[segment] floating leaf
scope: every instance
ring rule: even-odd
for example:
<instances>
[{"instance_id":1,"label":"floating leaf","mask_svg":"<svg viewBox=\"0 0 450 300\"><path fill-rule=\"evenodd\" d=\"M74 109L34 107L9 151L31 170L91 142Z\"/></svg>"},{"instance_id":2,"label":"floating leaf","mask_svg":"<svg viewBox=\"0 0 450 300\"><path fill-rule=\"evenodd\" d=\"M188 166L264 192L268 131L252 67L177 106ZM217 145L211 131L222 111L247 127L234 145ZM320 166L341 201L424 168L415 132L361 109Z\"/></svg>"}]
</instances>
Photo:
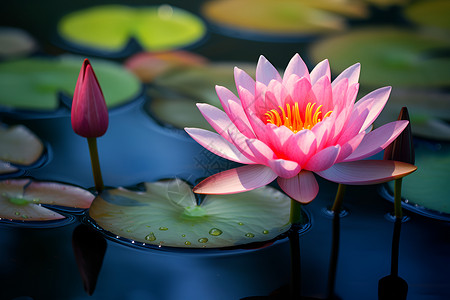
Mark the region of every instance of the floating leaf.
<instances>
[{"instance_id":1,"label":"floating leaf","mask_svg":"<svg viewBox=\"0 0 450 300\"><path fill-rule=\"evenodd\" d=\"M202 66L195 66L178 69L164 73L154 79L153 87L148 91L152 99L147 106L147 108L155 118L165 123L173 125L180 128L191 126L205 128L210 128L209 124L204 120L195 104L199 102L205 102L218 107L221 107L219 99L215 91L215 86L220 85L226 87L237 95L233 72L234 66L238 66L254 78L255 66L247 63L212 63Z\"/></svg>"},{"instance_id":2,"label":"floating leaf","mask_svg":"<svg viewBox=\"0 0 450 300\"><path fill-rule=\"evenodd\" d=\"M61 219L66 217L41 205L42 204L54 205L80 209L85 209L89 207L94 198L91 193L78 187L52 182L44 182L32 181L29 179L17 179L13 180L8 180L0 181L0 218L5 219L25 221L41 221Z\"/></svg>"},{"instance_id":3,"label":"floating leaf","mask_svg":"<svg viewBox=\"0 0 450 300\"><path fill-rule=\"evenodd\" d=\"M203 248L226 247L270 240L289 229L290 198L274 188L264 187L244 193L231 195L207 195L201 205L196 205L196 200L190 186L180 180L170 180L144 184L146 189L143 193L120 188L104 191L95 199L89 211L89 215L100 227L114 235L126 238L141 243L174 247Z\"/></svg>"},{"instance_id":4,"label":"floating leaf","mask_svg":"<svg viewBox=\"0 0 450 300\"><path fill-rule=\"evenodd\" d=\"M293 37L314 34L318 34L342 30L346 27L344 16L361 17L366 16L366 10L364 5L355 1L305 0L283 0L279 1L265 0L218 0L205 2L202 8L202 13L211 23L239 33L270 35L273 38Z\"/></svg>"},{"instance_id":5,"label":"floating leaf","mask_svg":"<svg viewBox=\"0 0 450 300\"><path fill-rule=\"evenodd\" d=\"M159 52L155 53L147 52L141 52L127 59L124 64L126 68L130 70L141 79L142 82L149 83L156 77L171 70L182 68L205 65L207 62L206 58L186 51L172 51L170 52Z\"/></svg>"},{"instance_id":6,"label":"floating leaf","mask_svg":"<svg viewBox=\"0 0 450 300\"><path fill-rule=\"evenodd\" d=\"M0 63L0 106L16 109L37 110L35 111L50 110L55 110L59 106L58 92L62 92L66 94L71 98L72 96L83 59L82 57L65 55L55 58L42 58L37 57ZM134 99L139 93L141 89L141 85L135 76L120 65L109 61L93 59L92 64L95 68L96 74L100 84L101 84L108 107L114 107Z\"/></svg>"},{"instance_id":7,"label":"floating leaf","mask_svg":"<svg viewBox=\"0 0 450 300\"><path fill-rule=\"evenodd\" d=\"M448 182L450 171L450 148L448 144L433 144L422 142L416 145L415 150L416 164L418 168L415 173L403 178L402 197L408 200L408 203L416 210L421 210L425 213L430 210L441 213L450 214L450 202L448 196L450 193L450 186ZM394 183L389 181L389 186L393 191ZM446 219L450 219L450 216Z\"/></svg>"},{"instance_id":8,"label":"floating leaf","mask_svg":"<svg viewBox=\"0 0 450 300\"><path fill-rule=\"evenodd\" d=\"M19 169L13 166L9 163L1 161L0 162L0 175L12 173L17 172Z\"/></svg>"},{"instance_id":9,"label":"floating leaf","mask_svg":"<svg viewBox=\"0 0 450 300\"><path fill-rule=\"evenodd\" d=\"M187 46L196 42L204 36L206 29L201 19L184 10L167 5L147 7L131 7L120 5L106 5L92 7L87 9L74 12L63 17L58 25L58 31L62 38L71 44L89 51L112 53L122 52L133 37L145 50L154 51L164 51Z\"/></svg>"},{"instance_id":10,"label":"floating leaf","mask_svg":"<svg viewBox=\"0 0 450 300\"><path fill-rule=\"evenodd\" d=\"M446 30L450 30L450 2L447 0L428 0L426 1L418 1L412 4L405 8L405 16L414 22L420 25L431 27L441 28Z\"/></svg>"},{"instance_id":11,"label":"floating leaf","mask_svg":"<svg viewBox=\"0 0 450 300\"><path fill-rule=\"evenodd\" d=\"M362 86L367 85L377 87L387 85L409 87L438 87L450 85L450 57L440 55L441 52L448 52L450 48L450 40L424 35L411 31L392 28L372 28L358 30L320 41L311 47L310 56L317 62L327 58L332 62L335 74L344 70L347 66L358 62L365 67L361 77L360 82Z\"/></svg>"},{"instance_id":12,"label":"floating leaf","mask_svg":"<svg viewBox=\"0 0 450 300\"><path fill-rule=\"evenodd\" d=\"M37 44L35 40L26 32L18 28L0 27L0 58L13 58L22 57L30 54L37 50Z\"/></svg>"},{"instance_id":13,"label":"floating leaf","mask_svg":"<svg viewBox=\"0 0 450 300\"><path fill-rule=\"evenodd\" d=\"M394 88L387 104L383 111L377 119L376 124L380 125L395 120L399 111L403 106L407 106L410 114L413 135L436 140L446 141L450 141L450 126L448 122L450 121L450 93L443 91L439 91L424 89L410 89ZM362 95L367 93L361 90Z\"/></svg>"},{"instance_id":14,"label":"floating leaf","mask_svg":"<svg viewBox=\"0 0 450 300\"><path fill-rule=\"evenodd\" d=\"M37 161L43 153L44 147L40 139L24 126L22 125L17 125L9 127L3 126L0 122L0 161L21 165L30 165Z\"/></svg>"}]
</instances>

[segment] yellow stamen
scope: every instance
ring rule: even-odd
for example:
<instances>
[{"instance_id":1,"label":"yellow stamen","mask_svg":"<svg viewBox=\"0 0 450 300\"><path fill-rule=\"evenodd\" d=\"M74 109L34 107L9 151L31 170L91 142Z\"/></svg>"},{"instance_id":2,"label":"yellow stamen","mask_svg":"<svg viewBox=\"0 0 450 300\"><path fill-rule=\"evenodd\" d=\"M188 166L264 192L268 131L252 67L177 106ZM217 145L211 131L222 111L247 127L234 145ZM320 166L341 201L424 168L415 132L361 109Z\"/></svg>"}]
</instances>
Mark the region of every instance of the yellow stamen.
<instances>
[{"instance_id":1,"label":"yellow stamen","mask_svg":"<svg viewBox=\"0 0 450 300\"><path fill-rule=\"evenodd\" d=\"M316 105L316 103L308 103L305 109L304 119L302 119L299 106L297 102L292 106L286 103L286 108L279 106L278 109L272 109L266 112L265 115L267 117L266 124L269 123L273 124L279 127L280 126L284 125L295 133L304 129L310 129L323 120L331 115L332 111L328 111L321 120L320 116L322 115L321 109L322 105L318 106L313 113L314 108Z\"/></svg>"}]
</instances>

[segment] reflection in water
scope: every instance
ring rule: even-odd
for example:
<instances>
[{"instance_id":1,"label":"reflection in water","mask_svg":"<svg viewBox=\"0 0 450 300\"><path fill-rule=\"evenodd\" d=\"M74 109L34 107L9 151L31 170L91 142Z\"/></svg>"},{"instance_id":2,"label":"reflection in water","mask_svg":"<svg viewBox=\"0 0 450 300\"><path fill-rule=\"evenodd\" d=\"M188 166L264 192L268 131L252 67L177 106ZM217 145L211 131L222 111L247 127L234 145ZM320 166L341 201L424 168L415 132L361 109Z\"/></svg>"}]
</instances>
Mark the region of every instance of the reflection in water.
<instances>
[{"instance_id":1,"label":"reflection in water","mask_svg":"<svg viewBox=\"0 0 450 300\"><path fill-rule=\"evenodd\" d=\"M82 279L85 291L90 295L92 295L95 289L99 273L101 269L107 246L106 240L97 232L94 229L82 224L77 226L73 232L72 239L72 244L75 257Z\"/></svg>"},{"instance_id":2,"label":"reflection in water","mask_svg":"<svg viewBox=\"0 0 450 300\"><path fill-rule=\"evenodd\" d=\"M391 262L391 274L387 276L380 279L378 286L378 300L406 300L407 296L408 289L408 285L406 281L402 278L398 276L398 267L399 247L401 226L403 218L396 217L395 219L393 237L392 243Z\"/></svg>"}]
</instances>

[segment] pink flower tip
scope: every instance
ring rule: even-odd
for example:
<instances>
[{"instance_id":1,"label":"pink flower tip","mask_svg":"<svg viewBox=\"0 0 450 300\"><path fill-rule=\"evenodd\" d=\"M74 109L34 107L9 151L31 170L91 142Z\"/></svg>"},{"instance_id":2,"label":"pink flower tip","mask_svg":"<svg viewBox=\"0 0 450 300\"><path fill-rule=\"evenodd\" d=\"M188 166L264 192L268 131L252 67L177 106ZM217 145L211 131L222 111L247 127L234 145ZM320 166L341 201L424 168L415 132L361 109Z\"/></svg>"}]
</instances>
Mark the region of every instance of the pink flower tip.
<instances>
[{"instance_id":1,"label":"pink flower tip","mask_svg":"<svg viewBox=\"0 0 450 300\"><path fill-rule=\"evenodd\" d=\"M71 121L73 130L79 135L83 137L90 138L99 137L105 134L108 126L108 112L105 100L99 83L92 67L88 59L84 59L75 88L72 104L71 115Z\"/></svg>"}]
</instances>

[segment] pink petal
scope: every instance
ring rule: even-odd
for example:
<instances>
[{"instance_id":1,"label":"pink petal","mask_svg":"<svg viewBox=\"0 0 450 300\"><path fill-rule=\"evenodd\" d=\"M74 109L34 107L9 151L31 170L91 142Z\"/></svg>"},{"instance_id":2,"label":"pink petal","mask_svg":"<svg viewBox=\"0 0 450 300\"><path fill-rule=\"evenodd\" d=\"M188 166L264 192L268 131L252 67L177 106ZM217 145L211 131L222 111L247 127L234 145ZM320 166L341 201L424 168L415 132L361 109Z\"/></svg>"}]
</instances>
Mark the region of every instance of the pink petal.
<instances>
[{"instance_id":1,"label":"pink petal","mask_svg":"<svg viewBox=\"0 0 450 300\"><path fill-rule=\"evenodd\" d=\"M237 90L239 91L240 87L244 88L248 91L254 96L255 92L255 82L251 76L250 76L244 71L236 67L234 69L234 76Z\"/></svg>"},{"instance_id":2,"label":"pink petal","mask_svg":"<svg viewBox=\"0 0 450 300\"><path fill-rule=\"evenodd\" d=\"M355 151L355 150L360 144L366 133L365 132L361 132L355 136L351 139L345 143L341 145L341 149L335 163L338 163L344 161L349 155Z\"/></svg>"},{"instance_id":3,"label":"pink petal","mask_svg":"<svg viewBox=\"0 0 450 300\"><path fill-rule=\"evenodd\" d=\"M231 138L229 136L228 131L236 132L238 130L234 124L231 121L227 114L218 108L214 106L208 104L202 103L197 103L198 108L206 120L216 131L218 133L230 142L231 142Z\"/></svg>"},{"instance_id":4,"label":"pink petal","mask_svg":"<svg viewBox=\"0 0 450 300\"><path fill-rule=\"evenodd\" d=\"M215 88L217 94L223 108L224 108L225 113L230 116L229 105L228 103L231 101L240 104L241 102L238 97L234 95L231 91L226 88L225 87L216 85Z\"/></svg>"},{"instance_id":5,"label":"pink petal","mask_svg":"<svg viewBox=\"0 0 450 300\"><path fill-rule=\"evenodd\" d=\"M290 178L296 175L300 172L301 169L300 165L296 162L282 159L279 159L275 160L271 160L269 161L269 165L271 168L279 177L284 178Z\"/></svg>"},{"instance_id":6,"label":"pink petal","mask_svg":"<svg viewBox=\"0 0 450 300\"><path fill-rule=\"evenodd\" d=\"M304 169L316 172L316 171L320 171L325 170L331 167L335 162L339 154L340 150L340 145L335 145L337 146L331 146L324 149L317 153L309 159L305 166L304 165Z\"/></svg>"},{"instance_id":7,"label":"pink petal","mask_svg":"<svg viewBox=\"0 0 450 300\"><path fill-rule=\"evenodd\" d=\"M325 108L324 106L324 111L327 112L329 110L333 110L335 106L339 107L339 112L341 111L343 107L345 107L347 100L348 83L348 79L344 77L344 79L339 82L339 83L332 87L332 91L333 103L332 107L328 108L329 107Z\"/></svg>"},{"instance_id":8,"label":"pink petal","mask_svg":"<svg viewBox=\"0 0 450 300\"><path fill-rule=\"evenodd\" d=\"M241 153L250 160L254 162L258 162L257 161L255 157L250 149L247 144L248 138L241 134L237 132L231 133L233 132L229 132L229 135L233 144L240 153Z\"/></svg>"},{"instance_id":9,"label":"pink petal","mask_svg":"<svg viewBox=\"0 0 450 300\"><path fill-rule=\"evenodd\" d=\"M359 161L338 163L326 170L320 172L316 172L317 174L326 179L331 181L344 184L359 185L378 184L403 177L415 171L417 167L413 165L397 161L381 160L363 160Z\"/></svg>"},{"instance_id":10,"label":"pink petal","mask_svg":"<svg viewBox=\"0 0 450 300\"><path fill-rule=\"evenodd\" d=\"M336 122L334 121L336 117L332 115L321 122L320 122L314 126L311 130L314 134L316 138L317 144L316 152L317 151L319 151L323 149L326 145L330 137L330 132L333 128L334 127Z\"/></svg>"},{"instance_id":11,"label":"pink petal","mask_svg":"<svg viewBox=\"0 0 450 300\"><path fill-rule=\"evenodd\" d=\"M356 150L349 156L344 160L346 162L358 160L366 158L371 156L383 150L405 129L409 121L396 121L384 125L370 132L365 136Z\"/></svg>"},{"instance_id":12,"label":"pink petal","mask_svg":"<svg viewBox=\"0 0 450 300\"><path fill-rule=\"evenodd\" d=\"M226 159L241 163L248 164L254 164L254 162L245 157L236 147L221 136L213 132L208 131L203 129L195 128L185 128L185 131L196 141L205 148L213 153Z\"/></svg>"},{"instance_id":13,"label":"pink petal","mask_svg":"<svg viewBox=\"0 0 450 300\"><path fill-rule=\"evenodd\" d=\"M313 109L317 109L319 105L322 105L326 107L333 107L332 89L331 86L329 78L330 77L324 76L316 81L312 87L313 91L317 100L318 100L318 104ZM329 111L326 111L322 110L322 116L326 114Z\"/></svg>"},{"instance_id":14,"label":"pink petal","mask_svg":"<svg viewBox=\"0 0 450 300\"><path fill-rule=\"evenodd\" d=\"M285 148L285 144L290 137L294 135L294 133L284 125L279 127L275 125L271 124L267 124L265 130L267 140L266 144L274 151L276 155L281 156L291 149Z\"/></svg>"},{"instance_id":15,"label":"pink petal","mask_svg":"<svg viewBox=\"0 0 450 300\"><path fill-rule=\"evenodd\" d=\"M309 79L303 77L293 82L288 88L289 92L290 90L291 97L293 100L293 102L297 102L301 104L307 101L306 99L307 95L311 92L312 87L310 82Z\"/></svg>"},{"instance_id":16,"label":"pink petal","mask_svg":"<svg viewBox=\"0 0 450 300\"><path fill-rule=\"evenodd\" d=\"M324 76L326 76L330 81L331 75L329 63L327 59L326 59L317 64L311 72L310 75L311 80L310 80L312 85L314 85L318 80Z\"/></svg>"},{"instance_id":17,"label":"pink petal","mask_svg":"<svg viewBox=\"0 0 450 300\"><path fill-rule=\"evenodd\" d=\"M253 131L246 115L240 104L236 103L231 100L230 99L228 104L229 108L229 112L230 112L228 115L233 123L238 129L244 135L249 138L255 138L255 135Z\"/></svg>"},{"instance_id":18,"label":"pink petal","mask_svg":"<svg viewBox=\"0 0 450 300\"><path fill-rule=\"evenodd\" d=\"M256 81L260 82L266 85L266 86L269 85L270 81L274 79L281 82L281 77L276 69L265 57L261 55L257 64L256 73Z\"/></svg>"},{"instance_id":19,"label":"pink petal","mask_svg":"<svg viewBox=\"0 0 450 300\"><path fill-rule=\"evenodd\" d=\"M341 145L346 143L355 136L361 132L361 128L366 118L369 113L369 109L364 109L359 115L351 116L350 118L338 139L336 143Z\"/></svg>"},{"instance_id":20,"label":"pink petal","mask_svg":"<svg viewBox=\"0 0 450 300\"><path fill-rule=\"evenodd\" d=\"M301 78L301 77L305 77L310 82L310 78L308 69L306 65L302 59L299 54L295 54L290 61L287 66L284 73L283 78L283 84L286 84L287 81L292 74L294 74Z\"/></svg>"},{"instance_id":21,"label":"pink petal","mask_svg":"<svg viewBox=\"0 0 450 300\"><path fill-rule=\"evenodd\" d=\"M381 112L386 104L388 100L391 91L391 87L385 87L376 90L368 94L357 102L355 105L355 108L361 105L367 104L365 102L371 103L371 107L370 112L366 119L363 126L362 126L361 130L365 130L371 125Z\"/></svg>"},{"instance_id":22,"label":"pink petal","mask_svg":"<svg viewBox=\"0 0 450 300\"><path fill-rule=\"evenodd\" d=\"M303 170L297 175L291 178L287 179L279 177L277 181L282 190L293 199L297 201L305 204L310 202L315 199L319 191L319 187L313 173L308 171Z\"/></svg>"},{"instance_id":23,"label":"pink petal","mask_svg":"<svg viewBox=\"0 0 450 300\"><path fill-rule=\"evenodd\" d=\"M240 167L224 171L211 176L207 178L194 187L193 191L196 193L205 194L228 194L248 191L268 184L274 180L277 176L269 167L261 165L247 165Z\"/></svg>"},{"instance_id":24,"label":"pink petal","mask_svg":"<svg viewBox=\"0 0 450 300\"><path fill-rule=\"evenodd\" d=\"M265 94L265 103L266 111L271 109L276 108L279 106L285 108L286 99L291 97L290 96L286 88L279 82L275 80L272 80L269 84L267 88L267 90ZM292 101L286 101L289 103Z\"/></svg>"},{"instance_id":25,"label":"pink petal","mask_svg":"<svg viewBox=\"0 0 450 300\"><path fill-rule=\"evenodd\" d=\"M340 73L332 83L333 87L339 83L342 79L347 78L350 86L356 83L358 83L360 72L360 63L357 63L353 65L344 70L341 74Z\"/></svg>"},{"instance_id":26,"label":"pink petal","mask_svg":"<svg viewBox=\"0 0 450 300\"><path fill-rule=\"evenodd\" d=\"M259 140L255 139L250 139L246 141L249 148L255 158L255 162L261 164L267 165L270 160L278 159L277 158L274 152L265 144Z\"/></svg>"},{"instance_id":27,"label":"pink petal","mask_svg":"<svg viewBox=\"0 0 450 300\"><path fill-rule=\"evenodd\" d=\"M315 134L310 130L303 130L290 137L286 144L286 148L290 150L287 156L289 159L297 162L302 166L311 156L316 151L317 143Z\"/></svg>"}]
</instances>

